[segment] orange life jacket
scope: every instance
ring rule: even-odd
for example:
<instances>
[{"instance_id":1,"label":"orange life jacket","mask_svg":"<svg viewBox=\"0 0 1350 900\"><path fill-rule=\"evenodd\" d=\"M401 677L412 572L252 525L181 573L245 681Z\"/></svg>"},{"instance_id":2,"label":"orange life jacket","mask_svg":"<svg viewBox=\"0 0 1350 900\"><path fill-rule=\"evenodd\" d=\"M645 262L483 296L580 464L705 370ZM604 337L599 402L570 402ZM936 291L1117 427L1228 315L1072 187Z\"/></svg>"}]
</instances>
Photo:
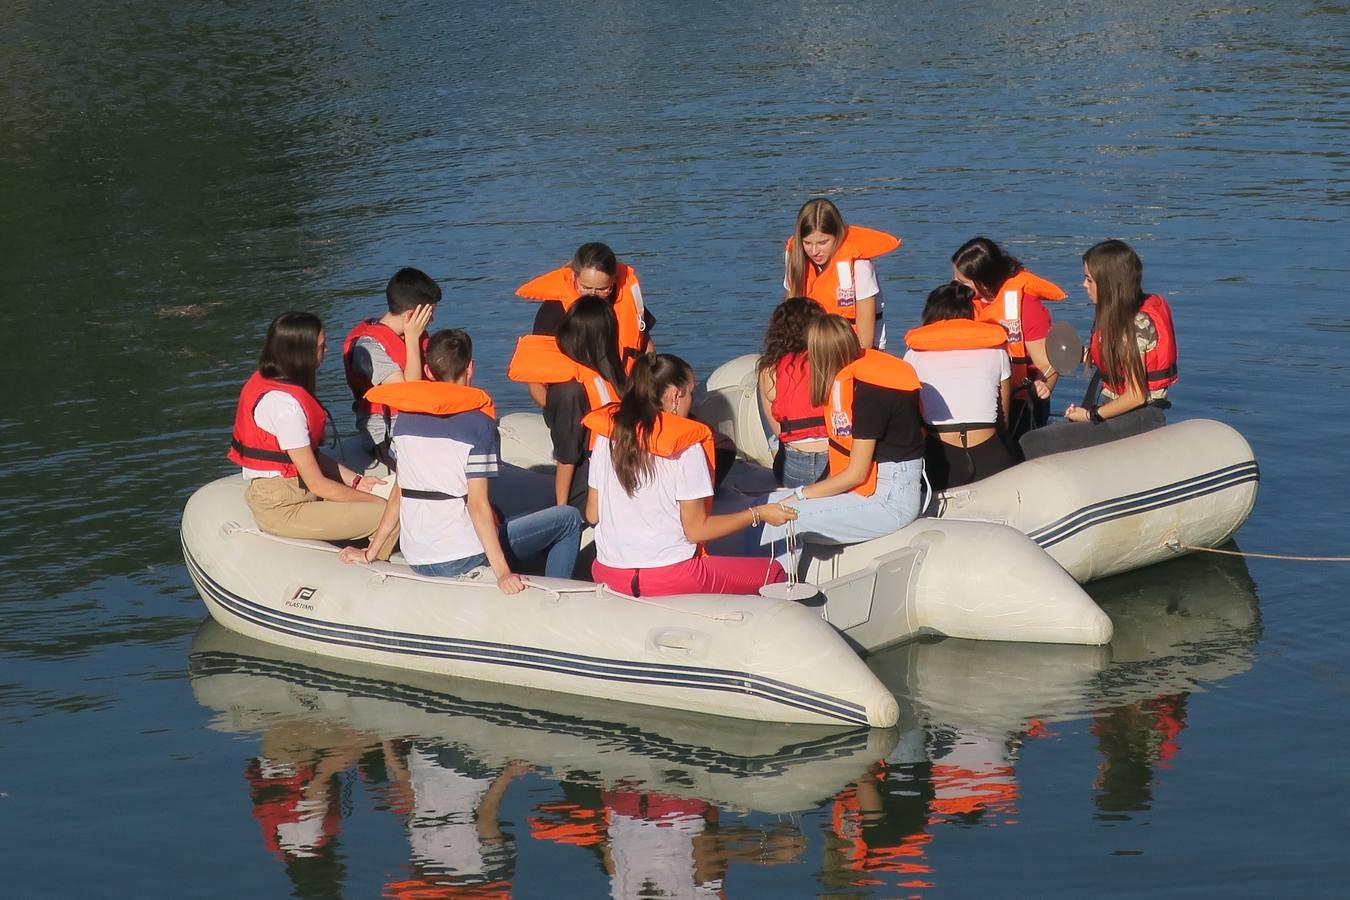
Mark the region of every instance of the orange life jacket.
<instances>
[{"instance_id":1,"label":"orange life jacket","mask_svg":"<svg viewBox=\"0 0 1350 900\"><path fill-rule=\"evenodd\" d=\"M291 382L268 379L255 370L242 388L237 405L228 459L244 468L279 472L282 477L297 477L297 471L288 453L280 448L277 436L261 428L254 418L255 409L266 393L277 390L292 397L299 403L305 415L311 448L317 448L322 440L327 414L318 400L302 386Z\"/></svg>"},{"instance_id":2,"label":"orange life jacket","mask_svg":"<svg viewBox=\"0 0 1350 900\"><path fill-rule=\"evenodd\" d=\"M703 423L666 412L661 412L648 438L647 451L655 455L666 458L673 458L689 447L697 444L702 446L711 476L715 471L715 447L711 429ZM588 413L582 420L582 424L593 432L611 438L614 429L613 416L617 406L608 406Z\"/></svg>"},{"instance_id":3,"label":"orange life jacket","mask_svg":"<svg viewBox=\"0 0 1350 900\"><path fill-rule=\"evenodd\" d=\"M946 319L912 329L906 333L905 340L910 349L918 351L936 351L1001 348L1007 344L1007 333L1000 325L990 322L981 322L968 319Z\"/></svg>"},{"instance_id":4,"label":"orange life jacket","mask_svg":"<svg viewBox=\"0 0 1350 900\"><path fill-rule=\"evenodd\" d=\"M1028 367L1031 362L1023 338L1021 314L1023 296L1031 295L1047 301L1060 301L1068 296L1059 286L1024 269L1005 280L991 300L985 300L976 295L975 302L976 320L1001 324L1008 336L1008 348L1012 365L1011 380L1014 393L1021 392L1027 396Z\"/></svg>"},{"instance_id":5,"label":"orange life jacket","mask_svg":"<svg viewBox=\"0 0 1350 900\"><path fill-rule=\"evenodd\" d=\"M834 835L846 845L847 868L855 872L887 872L897 874L927 874L933 871L926 859L925 845L931 842L932 836L920 831L889 839L894 843L873 845L864 840L863 815L856 787L850 785L837 796L832 804L832 827Z\"/></svg>"},{"instance_id":6,"label":"orange life jacket","mask_svg":"<svg viewBox=\"0 0 1350 900\"><path fill-rule=\"evenodd\" d=\"M591 411L619 400L619 393L611 383L596 371L573 360L561 351L555 338L547 335L527 335L520 338L508 366L507 377L512 381L528 383L557 384L576 381L585 389Z\"/></svg>"},{"instance_id":7,"label":"orange life jacket","mask_svg":"<svg viewBox=\"0 0 1350 900\"><path fill-rule=\"evenodd\" d=\"M854 401L855 384L858 380L880 387L904 391L919 391L921 386L914 369L901 359L884 352L864 349L864 355L839 371L832 385L826 408L826 426L829 443L829 477L836 475L848 466L853 442ZM865 481L852 490L863 496L870 496L875 492L877 481L877 464L874 458Z\"/></svg>"},{"instance_id":8,"label":"orange life jacket","mask_svg":"<svg viewBox=\"0 0 1350 900\"><path fill-rule=\"evenodd\" d=\"M1144 354L1144 364L1147 383L1146 395L1174 384L1178 381L1177 350L1170 308L1161 296L1154 294L1145 300L1140 310L1152 320L1157 334L1157 342L1154 348ZM1090 343L1090 353L1093 364L1102 371L1101 340L1100 332L1094 330ZM1115 384L1108 380L1111 376L1103 371L1103 385L1117 396L1125 392L1124 384Z\"/></svg>"},{"instance_id":9,"label":"orange life jacket","mask_svg":"<svg viewBox=\"0 0 1350 900\"><path fill-rule=\"evenodd\" d=\"M636 270L619 261L614 278L615 299L613 307L618 323L618 348L620 357L627 369L631 369L632 362L645 351L647 341L644 302ZM561 303L565 311L570 309L579 297L574 274L569 264L543 274L521 285L515 293L522 298L539 301L556 301Z\"/></svg>"},{"instance_id":10,"label":"orange life jacket","mask_svg":"<svg viewBox=\"0 0 1350 900\"><path fill-rule=\"evenodd\" d=\"M511 880L497 880L489 882L460 884L438 881L434 875L387 882L381 896L395 900L458 900L465 897L474 900L509 900L514 894Z\"/></svg>"},{"instance_id":11,"label":"orange life jacket","mask_svg":"<svg viewBox=\"0 0 1350 900\"><path fill-rule=\"evenodd\" d=\"M950 816L983 813L997 814L1009 819L1015 815L1018 794L1015 771L1011 765L1001 765L978 769L973 769L958 765L940 763L934 763L930 775L936 793L929 806L932 814Z\"/></svg>"},{"instance_id":12,"label":"orange life jacket","mask_svg":"<svg viewBox=\"0 0 1350 900\"><path fill-rule=\"evenodd\" d=\"M489 416L495 418L495 409L491 396L479 388L442 381L389 382L367 390L366 398L400 412L445 416L466 412L480 410Z\"/></svg>"},{"instance_id":13,"label":"orange life jacket","mask_svg":"<svg viewBox=\"0 0 1350 900\"><path fill-rule=\"evenodd\" d=\"M847 227L844 237L839 243L833 255L820 272L816 272L814 265L808 259L805 269L805 295L819 302L827 313L837 314L856 324L856 294L854 272L854 263L859 259L870 259L892 252L901 245L901 238L881 231L852 225ZM785 249L785 264L790 255L794 238L789 236ZM877 318L881 318L881 310L877 309ZM795 286L790 286L790 291L796 292Z\"/></svg>"},{"instance_id":14,"label":"orange life jacket","mask_svg":"<svg viewBox=\"0 0 1350 900\"><path fill-rule=\"evenodd\" d=\"M540 815L531 816L528 821L531 839L585 847L593 846L603 843L607 836L609 818L608 809L587 807L568 801L561 801L553 803L536 805L535 809Z\"/></svg>"}]
</instances>

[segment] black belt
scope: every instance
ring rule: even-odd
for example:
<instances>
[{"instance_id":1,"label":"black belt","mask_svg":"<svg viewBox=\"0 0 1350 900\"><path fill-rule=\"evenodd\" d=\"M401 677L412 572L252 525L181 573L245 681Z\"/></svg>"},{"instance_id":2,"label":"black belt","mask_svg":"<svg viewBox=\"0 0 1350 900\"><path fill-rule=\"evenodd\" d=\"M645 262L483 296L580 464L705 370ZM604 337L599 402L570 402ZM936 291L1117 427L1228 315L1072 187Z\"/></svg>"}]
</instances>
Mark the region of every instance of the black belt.
<instances>
[{"instance_id":1,"label":"black belt","mask_svg":"<svg viewBox=\"0 0 1350 900\"><path fill-rule=\"evenodd\" d=\"M400 492L403 497L415 499L432 500L461 500L465 499L465 495L454 495L443 492L400 487Z\"/></svg>"}]
</instances>

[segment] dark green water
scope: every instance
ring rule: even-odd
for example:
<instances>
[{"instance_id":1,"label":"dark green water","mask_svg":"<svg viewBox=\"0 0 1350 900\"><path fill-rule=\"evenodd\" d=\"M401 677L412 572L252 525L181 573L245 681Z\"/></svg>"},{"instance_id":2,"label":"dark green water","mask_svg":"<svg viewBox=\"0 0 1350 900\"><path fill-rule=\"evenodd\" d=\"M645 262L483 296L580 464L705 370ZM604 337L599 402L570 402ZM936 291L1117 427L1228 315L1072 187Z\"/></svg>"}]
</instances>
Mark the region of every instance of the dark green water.
<instances>
[{"instance_id":1,"label":"dark green water","mask_svg":"<svg viewBox=\"0 0 1350 900\"><path fill-rule=\"evenodd\" d=\"M906 246L880 268L893 329L908 326L955 245L978 232L1000 239L1043 275L1076 287L1079 252L1106 236L1130 240L1174 309L1183 357L1177 416L1222 418L1244 432L1262 462L1262 496L1238 543L1246 551L1347 555L1346 440L1350 175L1350 9L1330 2L946 4L898 12L889 5L656 4L132 5L10 3L0 14L0 287L11 325L0 498L0 839L7 896L377 896L416 881L504 882L519 896L633 894L648 863L672 884L742 895L1343 895L1348 675L1342 610L1350 575L1345 564L1184 560L1092 586L1119 632L1110 651L946 643L899 648L874 663L910 712L889 746L728 733L722 723L651 720L515 697L446 697L365 674L304 668L200 629L204 614L178 555L177 514L191 490L220 473L233 401L273 314L312 308L338 333L373 309L392 270L414 263L440 279L448 297L437 319L474 333L481 381L508 411L527 402L502 376L509 348L534 313L510 291L590 238L606 240L640 269L662 347L686 355L701 372L755 347L781 278L781 241L802 198L827 192L853 221L901 233ZM317 814L289 823L282 851L258 758L310 785ZM640 797L668 796L673 826L658 830L629 807ZM320 376L330 409L347 408L333 359ZM1080 290L1054 313L1085 329L1091 316ZM610 823L564 841L550 824L596 820ZM482 799L505 770L498 815L485 816Z\"/></svg>"}]
</instances>

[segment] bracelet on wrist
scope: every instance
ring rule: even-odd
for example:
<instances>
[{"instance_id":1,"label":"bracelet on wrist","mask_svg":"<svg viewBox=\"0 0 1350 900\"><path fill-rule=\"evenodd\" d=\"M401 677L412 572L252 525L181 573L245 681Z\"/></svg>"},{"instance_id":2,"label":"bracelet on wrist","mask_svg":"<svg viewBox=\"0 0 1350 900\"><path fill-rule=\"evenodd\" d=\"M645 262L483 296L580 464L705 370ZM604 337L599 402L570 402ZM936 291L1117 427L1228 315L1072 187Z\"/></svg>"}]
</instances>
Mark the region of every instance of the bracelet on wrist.
<instances>
[{"instance_id":1,"label":"bracelet on wrist","mask_svg":"<svg viewBox=\"0 0 1350 900\"><path fill-rule=\"evenodd\" d=\"M1086 407L1090 421L1096 423L1101 423L1104 421L1104 417L1100 414L1099 407L1095 405Z\"/></svg>"},{"instance_id":2,"label":"bracelet on wrist","mask_svg":"<svg viewBox=\"0 0 1350 900\"><path fill-rule=\"evenodd\" d=\"M751 527L757 527L762 523L756 507L752 505L749 509L751 519L750 523Z\"/></svg>"},{"instance_id":3,"label":"bracelet on wrist","mask_svg":"<svg viewBox=\"0 0 1350 900\"><path fill-rule=\"evenodd\" d=\"M804 492L805 490L804 486L799 486L794 489L792 496L799 500L803 500L807 499Z\"/></svg>"}]
</instances>

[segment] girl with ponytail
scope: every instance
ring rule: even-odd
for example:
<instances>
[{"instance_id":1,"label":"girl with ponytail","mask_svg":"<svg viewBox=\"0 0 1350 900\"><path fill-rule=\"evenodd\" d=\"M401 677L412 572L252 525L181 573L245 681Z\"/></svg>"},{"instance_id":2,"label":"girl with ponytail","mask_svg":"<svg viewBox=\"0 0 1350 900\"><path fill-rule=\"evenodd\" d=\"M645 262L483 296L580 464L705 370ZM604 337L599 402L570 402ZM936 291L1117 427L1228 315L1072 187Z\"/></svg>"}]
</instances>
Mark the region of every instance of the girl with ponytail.
<instances>
[{"instance_id":1,"label":"girl with ponytail","mask_svg":"<svg viewBox=\"0 0 1350 900\"><path fill-rule=\"evenodd\" d=\"M681 358L668 354L640 357L633 366L628 388L617 405L589 413L583 423L596 434L588 478L587 519L595 525L596 560L592 573L596 581L633 596L655 596L688 593L753 593L764 584L785 580L782 566L764 557L708 557L700 545L762 522L781 526L797 515L788 507L768 503L735 513L712 515L710 510L713 493L713 441L707 426L688 418L695 384L694 370Z\"/></svg>"}]
</instances>

